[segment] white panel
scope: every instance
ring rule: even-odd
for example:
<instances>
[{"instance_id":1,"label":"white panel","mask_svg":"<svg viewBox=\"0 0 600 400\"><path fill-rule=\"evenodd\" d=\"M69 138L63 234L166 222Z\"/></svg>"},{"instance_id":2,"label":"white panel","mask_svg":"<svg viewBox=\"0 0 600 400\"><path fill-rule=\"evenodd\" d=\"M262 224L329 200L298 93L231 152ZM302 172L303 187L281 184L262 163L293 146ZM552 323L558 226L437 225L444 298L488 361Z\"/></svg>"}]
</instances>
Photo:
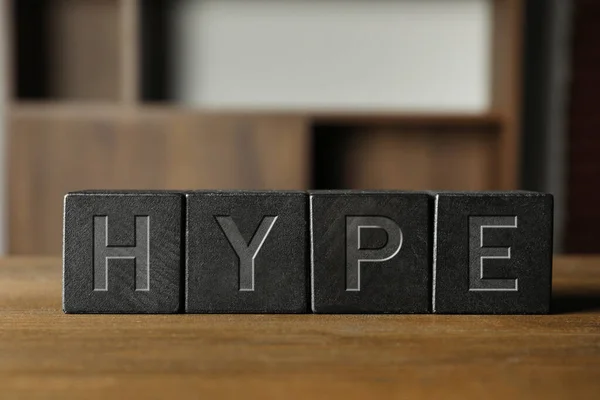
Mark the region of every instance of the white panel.
<instances>
[{"instance_id":1,"label":"white panel","mask_svg":"<svg viewBox=\"0 0 600 400\"><path fill-rule=\"evenodd\" d=\"M490 102L491 0L281 0L176 0L174 13L175 98L185 104L210 108L240 108L382 110L465 112L478 112L488 110Z\"/></svg>"}]
</instances>

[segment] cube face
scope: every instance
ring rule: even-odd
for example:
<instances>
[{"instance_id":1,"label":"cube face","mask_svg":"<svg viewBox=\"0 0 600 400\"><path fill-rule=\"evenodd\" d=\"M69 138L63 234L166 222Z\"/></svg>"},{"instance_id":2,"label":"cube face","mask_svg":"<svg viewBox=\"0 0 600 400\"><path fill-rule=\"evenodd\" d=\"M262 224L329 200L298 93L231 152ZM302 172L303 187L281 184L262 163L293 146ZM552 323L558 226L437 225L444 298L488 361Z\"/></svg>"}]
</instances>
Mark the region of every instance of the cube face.
<instances>
[{"instance_id":1,"label":"cube face","mask_svg":"<svg viewBox=\"0 0 600 400\"><path fill-rule=\"evenodd\" d=\"M307 311L308 286L307 249L307 195L302 192L196 192L187 194L186 295L186 313L302 313Z\"/></svg>"},{"instance_id":2,"label":"cube face","mask_svg":"<svg viewBox=\"0 0 600 400\"><path fill-rule=\"evenodd\" d=\"M551 294L553 199L551 195L531 192L443 193L436 194L435 215L433 311L437 313L500 314L523 314L548 313Z\"/></svg>"},{"instance_id":3,"label":"cube face","mask_svg":"<svg viewBox=\"0 0 600 400\"><path fill-rule=\"evenodd\" d=\"M432 198L427 193L413 192L388 192L316 191L310 193L312 275L312 310L317 313L430 313L431 243L431 222L430 213Z\"/></svg>"},{"instance_id":4,"label":"cube face","mask_svg":"<svg viewBox=\"0 0 600 400\"><path fill-rule=\"evenodd\" d=\"M175 193L127 192L110 192L91 191L71 193L65 197L64 224L63 287L63 310L67 313L175 313L179 311L182 297L181 287L182 273L182 227L183 195Z\"/></svg>"}]
</instances>

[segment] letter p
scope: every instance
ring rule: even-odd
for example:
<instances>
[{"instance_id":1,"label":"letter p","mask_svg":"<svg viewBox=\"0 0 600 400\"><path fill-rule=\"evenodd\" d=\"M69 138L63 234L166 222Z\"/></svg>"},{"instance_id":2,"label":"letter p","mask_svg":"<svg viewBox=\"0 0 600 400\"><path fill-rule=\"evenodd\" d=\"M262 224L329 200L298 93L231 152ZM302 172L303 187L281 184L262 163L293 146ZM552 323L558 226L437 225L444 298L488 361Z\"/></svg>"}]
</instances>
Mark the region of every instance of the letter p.
<instances>
[{"instance_id":1,"label":"letter p","mask_svg":"<svg viewBox=\"0 0 600 400\"><path fill-rule=\"evenodd\" d=\"M389 260L396 256L401 249L403 238L402 232L399 226L392 220L386 217L376 216L346 216L346 291L360 291L360 284L361 262L381 262ZM361 242L361 231L365 229L381 229L385 231L387 235L387 242L383 247L376 249L366 249Z\"/></svg>"}]
</instances>

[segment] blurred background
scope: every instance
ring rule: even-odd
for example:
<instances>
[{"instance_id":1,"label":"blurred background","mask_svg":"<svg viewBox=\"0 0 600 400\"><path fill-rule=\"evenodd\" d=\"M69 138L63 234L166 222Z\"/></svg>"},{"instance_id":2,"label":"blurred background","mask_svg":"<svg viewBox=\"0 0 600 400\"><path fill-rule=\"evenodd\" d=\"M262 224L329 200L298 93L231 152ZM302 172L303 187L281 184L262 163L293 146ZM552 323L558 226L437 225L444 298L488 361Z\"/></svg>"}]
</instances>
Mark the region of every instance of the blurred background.
<instances>
[{"instance_id":1,"label":"blurred background","mask_svg":"<svg viewBox=\"0 0 600 400\"><path fill-rule=\"evenodd\" d=\"M0 55L0 252L13 255L61 254L62 200L66 191L95 188L199 189L206 188L315 189L330 188L497 190L526 189L554 193L556 252L599 253L600 199L600 136L594 131L600 124L595 95L600 83L600 2L589 0L23 0L2 0Z\"/></svg>"}]
</instances>

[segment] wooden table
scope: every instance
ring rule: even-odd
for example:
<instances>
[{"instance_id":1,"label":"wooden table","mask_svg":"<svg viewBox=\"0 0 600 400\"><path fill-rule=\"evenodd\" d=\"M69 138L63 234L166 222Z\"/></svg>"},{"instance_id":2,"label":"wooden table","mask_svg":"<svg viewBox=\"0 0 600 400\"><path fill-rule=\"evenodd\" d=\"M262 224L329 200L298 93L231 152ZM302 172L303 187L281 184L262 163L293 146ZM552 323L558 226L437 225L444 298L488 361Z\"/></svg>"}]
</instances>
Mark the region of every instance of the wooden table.
<instances>
[{"instance_id":1,"label":"wooden table","mask_svg":"<svg viewBox=\"0 0 600 400\"><path fill-rule=\"evenodd\" d=\"M575 257L555 259L554 316L454 316L432 315L363 316L275 315L64 315L61 310L61 261L54 258L0 258L0 398L22 397L91 398L133 397L198 398L230 397L247 400L271 398L292 399L338 398L350 399L425 398L490 399L537 398L600 399L600 257Z\"/></svg>"}]
</instances>

